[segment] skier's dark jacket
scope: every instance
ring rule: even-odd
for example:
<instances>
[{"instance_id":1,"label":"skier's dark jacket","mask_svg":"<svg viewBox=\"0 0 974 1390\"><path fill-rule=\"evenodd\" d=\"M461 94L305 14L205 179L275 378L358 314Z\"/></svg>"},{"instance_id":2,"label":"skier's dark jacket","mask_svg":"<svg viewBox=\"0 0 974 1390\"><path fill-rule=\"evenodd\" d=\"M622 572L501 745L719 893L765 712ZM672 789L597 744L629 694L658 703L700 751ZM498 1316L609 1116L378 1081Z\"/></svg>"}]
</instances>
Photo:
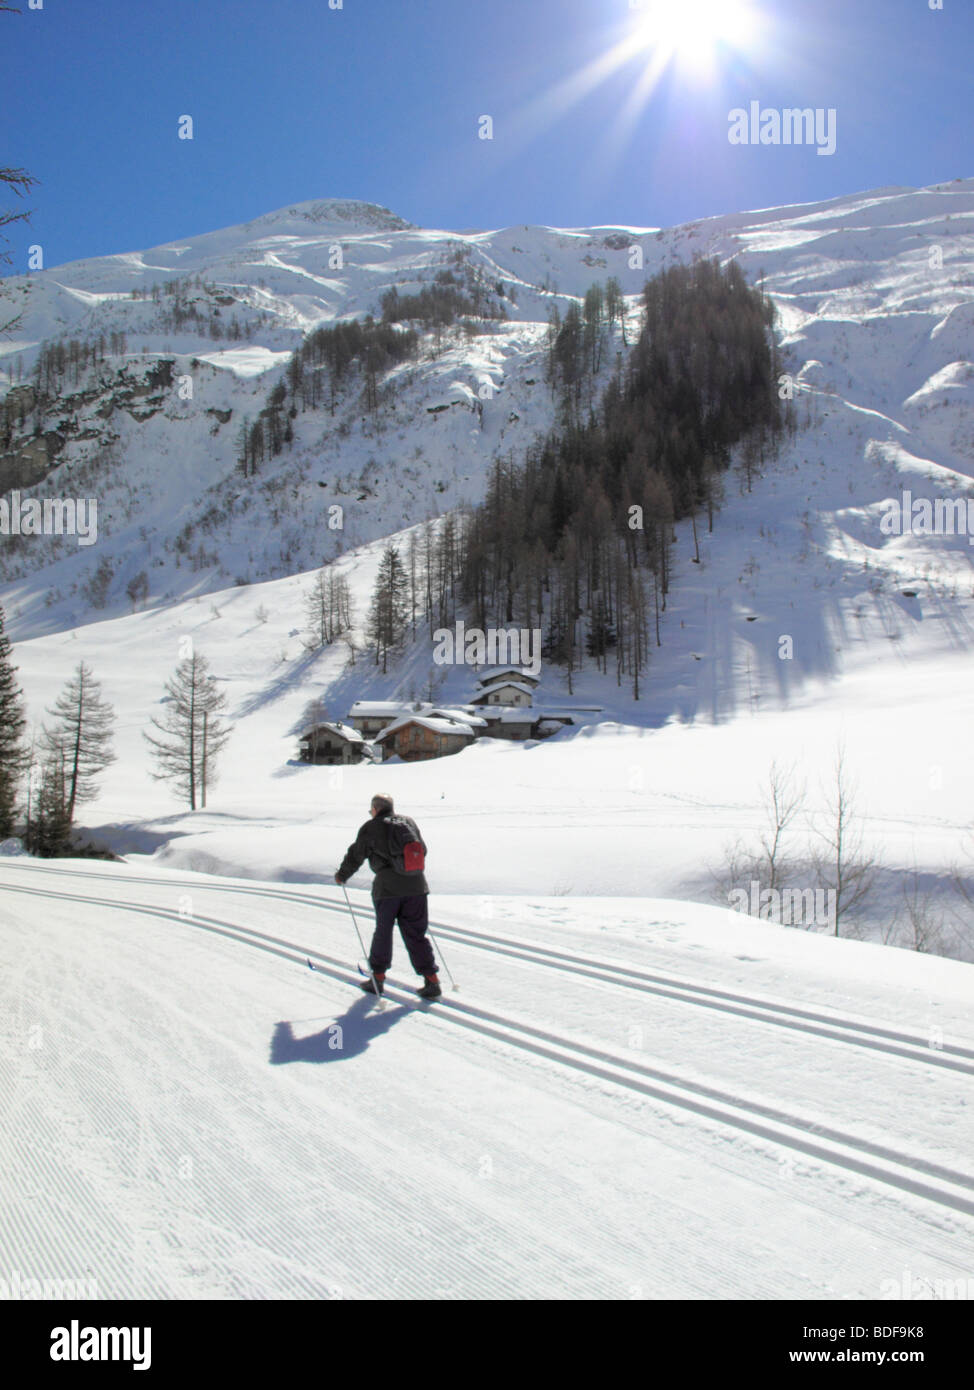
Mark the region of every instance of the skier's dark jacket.
<instances>
[{"instance_id":1,"label":"skier's dark jacket","mask_svg":"<svg viewBox=\"0 0 974 1390\"><path fill-rule=\"evenodd\" d=\"M343 881L348 879L360 868L366 857L375 876L372 887L372 899L401 898L430 893L424 874L407 875L397 872L393 866L389 846L388 811L382 811L362 825L355 841L349 848L339 868L338 875ZM414 821L407 817L401 817L408 822L426 852L427 848Z\"/></svg>"}]
</instances>

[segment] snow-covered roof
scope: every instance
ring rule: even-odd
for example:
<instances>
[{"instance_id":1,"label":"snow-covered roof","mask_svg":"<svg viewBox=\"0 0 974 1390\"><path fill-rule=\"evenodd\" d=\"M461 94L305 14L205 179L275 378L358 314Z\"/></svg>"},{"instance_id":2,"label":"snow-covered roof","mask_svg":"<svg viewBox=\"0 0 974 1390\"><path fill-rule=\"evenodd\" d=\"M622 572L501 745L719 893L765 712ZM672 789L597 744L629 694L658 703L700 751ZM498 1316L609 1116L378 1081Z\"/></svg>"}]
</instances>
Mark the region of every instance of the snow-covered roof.
<instances>
[{"instance_id":1,"label":"snow-covered roof","mask_svg":"<svg viewBox=\"0 0 974 1390\"><path fill-rule=\"evenodd\" d=\"M430 716L444 718L454 722L464 723L473 727L484 727L487 721L481 716L461 708L455 709L434 708L430 712Z\"/></svg>"},{"instance_id":2,"label":"snow-covered roof","mask_svg":"<svg viewBox=\"0 0 974 1390\"><path fill-rule=\"evenodd\" d=\"M499 706L485 707L485 722L489 724L498 722L507 723L519 723L532 726L538 718L538 713L529 707Z\"/></svg>"},{"instance_id":3,"label":"snow-covered roof","mask_svg":"<svg viewBox=\"0 0 974 1390\"><path fill-rule=\"evenodd\" d=\"M349 725L339 722L326 721L317 724L302 735L300 741L310 740L316 732L325 731L334 733L348 741L360 743L364 741L360 732Z\"/></svg>"},{"instance_id":4,"label":"snow-covered roof","mask_svg":"<svg viewBox=\"0 0 974 1390\"><path fill-rule=\"evenodd\" d=\"M513 676L521 680L530 681L536 686L539 682L540 677L515 666L503 666L487 669L481 673L478 682L479 686L488 685L503 676Z\"/></svg>"},{"instance_id":5,"label":"snow-covered roof","mask_svg":"<svg viewBox=\"0 0 974 1390\"><path fill-rule=\"evenodd\" d=\"M436 733L446 734L474 736L473 731L469 724L441 718L437 718L411 713L395 720L376 737L376 742L381 742L397 731L410 724L415 723Z\"/></svg>"},{"instance_id":6,"label":"snow-covered roof","mask_svg":"<svg viewBox=\"0 0 974 1390\"><path fill-rule=\"evenodd\" d=\"M393 716L408 712L414 712L415 702L403 701L360 701L353 702L349 714L350 718L360 717L364 718ZM430 706L424 703L421 709L429 710Z\"/></svg>"}]
</instances>

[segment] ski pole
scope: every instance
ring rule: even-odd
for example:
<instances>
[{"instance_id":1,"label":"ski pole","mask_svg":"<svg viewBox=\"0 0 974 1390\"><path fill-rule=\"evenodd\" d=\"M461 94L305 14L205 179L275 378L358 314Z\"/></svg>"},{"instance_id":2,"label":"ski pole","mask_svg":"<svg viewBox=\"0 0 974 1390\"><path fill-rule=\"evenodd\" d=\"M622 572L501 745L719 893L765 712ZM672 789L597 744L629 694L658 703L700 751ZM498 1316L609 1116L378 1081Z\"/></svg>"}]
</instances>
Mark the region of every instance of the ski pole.
<instances>
[{"instance_id":1,"label":"ski pole","mask_svg":"<svg viewBox=\"0 0 974 1390\"><path fill-rule=\"evenodd\" d=\"M447 974L454 992L457 992L459 988L443 956L442 951L438 943L434 937L431 929L427 925L427 933L436 952L440 957L443 967Z\"/></svg>"},{"instance_id":2,"label":"ski pole","mask_svg":"<svg viewBox=\"0 0 974 1390\"><path fill-rule=\"evenodd\" d=\"M369 966L369 974L373 987L380 1012L384 1009L385 1002L380 992L378 984L362 939L345 884L343 882L342 886L346 901L355 929L363 956Z\"/></svg>"}]
</instances>

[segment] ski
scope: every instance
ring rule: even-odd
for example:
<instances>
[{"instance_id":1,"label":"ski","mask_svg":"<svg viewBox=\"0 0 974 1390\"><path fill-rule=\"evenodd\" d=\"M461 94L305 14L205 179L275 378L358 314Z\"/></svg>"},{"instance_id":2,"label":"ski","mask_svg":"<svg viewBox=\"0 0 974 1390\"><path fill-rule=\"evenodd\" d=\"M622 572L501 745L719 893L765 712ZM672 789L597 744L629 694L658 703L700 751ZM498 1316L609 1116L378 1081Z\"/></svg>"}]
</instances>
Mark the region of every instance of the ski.
<instances>
[{"instance_id":1,"label":"ski","mask_svg":"<svg viewBox=\"0 0 974 1390\"><path fill-rule=\"evenodd\" d=\"M373 995L372 998L374 998L380 1011L384 1009L386 1001L382 995ZM310 958L306 958L306 962L310 970L314 973L318 973L325 974L322 970L314 964ZM357 965L360 972L370 976L372 972L366 971L362 971L361 965Z\"/></svg>"},{"instance_id":2,"label":"ski","mask_svg":"<svg viewBox=\"0 0 974 1390\"><path fill-rule=\"evenodd\" d=\"M428 999L418 996L413 1000L409 1001L418 1005L428 1005L438 1001L436 1000ZM358 972L366 977L371 978L371 971L363 967L361 963L357 963ZM406 985L399 985L394 983L393 988L407 989Z\"/></svg>"},{"instance_id":3,"label":"ski","mask_svg":"<svg viewBox=\"0 0 974 1390\"><path fill-rule=\"evenodd\" d=\"M408 1006L419 1007L424 1007L436 1001L418 997L408 1001ZM366 994L366 996L375 999L379 1010L384 1010L387 1001L383 995L372 995ZM306 964L312 973L324 974L325 972L313 962L310 958L306 958ZM359 973L366 978L371 978L372 972L357 962L356 967ZM397 984L395 988L404 989L407 987Z\"/></svg>"},{"instance_id":4,"label":"ski","mask_svg":"<svg viewBox=\"0 0 974 1390\"><path fill-rule=\"evenodd\" d=\"M383 993L376 993L376 983L373 977L373 972L369 969L364 968L360 962L356 962L357 968L360 974L364 977L373 982L373 991L365 991L367 995L371 995L378 998L380 1002L380 1008L384 1008L385 1001Z\"/></svg>"}]
</instances>

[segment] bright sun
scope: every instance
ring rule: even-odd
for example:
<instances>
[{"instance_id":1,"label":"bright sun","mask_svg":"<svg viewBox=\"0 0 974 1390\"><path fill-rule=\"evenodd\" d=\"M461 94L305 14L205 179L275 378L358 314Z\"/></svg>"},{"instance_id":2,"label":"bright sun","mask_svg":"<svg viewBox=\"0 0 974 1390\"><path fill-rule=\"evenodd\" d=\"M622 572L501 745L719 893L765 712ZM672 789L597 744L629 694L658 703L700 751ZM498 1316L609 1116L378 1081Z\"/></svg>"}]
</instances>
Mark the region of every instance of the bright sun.
<instances>
[{"instance_id":1,"label":"bright sun","mask_svg":"<svg viewBox=\"0 0 974 1390\"><path fill-rule=\"evenodd\" d=\"M719 82L725 68L724 77L755 64L768 42L767 0L628 0L625 16L612 26L610 46L594 53L583 66L537 94L517 115L522 141L550 128L564 114L608 81L629 86L603 136L607 158L621 158L648 107L670 74L679 73L681 88L699 88ZM613 0L622 8L625 0Z\"/></svg>"},{"instance_id":2,"label":"bright sun","mask_svg":"<svg viewBox=\"0 0 974 1390\"><path fill-rule=\"evenodd\" d=\"M739 50L747 48L755 34L755 16L747 0L646 0L635 15L635 34L641 47L651 51L658 65L675 60L693 66L711 66L722 46Z\"/></svg>"}]
</instances>

